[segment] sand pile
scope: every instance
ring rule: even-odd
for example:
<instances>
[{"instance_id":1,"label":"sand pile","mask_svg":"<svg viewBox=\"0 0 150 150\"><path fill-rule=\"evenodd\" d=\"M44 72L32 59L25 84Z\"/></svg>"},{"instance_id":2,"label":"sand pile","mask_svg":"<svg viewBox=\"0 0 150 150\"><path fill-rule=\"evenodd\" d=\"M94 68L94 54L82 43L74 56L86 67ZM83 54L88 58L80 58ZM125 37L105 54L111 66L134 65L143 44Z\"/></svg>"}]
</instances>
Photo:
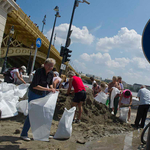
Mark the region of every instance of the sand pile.
<instances>
[{"instance_id":1,"label":"sand pile","mask_svg":"<svg viewBox=\"0 0 150 150\"><path fill-rule=\"evenodd\" d=\"M83 110L81 122L80 124L73 124L73 135L77 141L79 138L84 138L86 141L99 138L103 136L108 136L111 134L117 134L133 130L133 128L128 124L124 123L117 117L116 117L109 112L109 110L106 105L102 104L99 103L95 101L92 94L92 90L88 88L86 88L87 93L87 97L85 102L83 105ZM60 94L59 95L58 100L55 111L54 118L55 121L58 121L61 117L64 111L64 108L70 109L71 107L71 101L74 96L73 95L69 96L65 96L65 95L67 91L65 90L60 90Z\"/></svg>"}]
</instances>

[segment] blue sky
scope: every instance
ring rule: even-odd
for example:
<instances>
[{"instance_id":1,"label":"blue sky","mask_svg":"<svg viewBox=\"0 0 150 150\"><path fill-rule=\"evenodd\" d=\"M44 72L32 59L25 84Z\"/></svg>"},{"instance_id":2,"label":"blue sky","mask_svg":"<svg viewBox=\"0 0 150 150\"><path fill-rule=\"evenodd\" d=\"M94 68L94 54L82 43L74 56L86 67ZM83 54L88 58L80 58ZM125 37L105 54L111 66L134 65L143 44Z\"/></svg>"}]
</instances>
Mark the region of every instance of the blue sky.
<instances>
[{"instance_id":1,"label":"blue sky","mask_svg":"<svg viewBox=\"0 0 150 150\"><path fill-rule=\"evenodd\" d=\"M138 83L143 84L150 85L150 77L149 79L150 66L143 54L141 43L141 39L143 30L146 24L149 19L150 10L149 8L150 4L149 0L105 0L88 0L91 4L82 3L76 8L73 20L72 28L73 30L71 37L72 42L68 49L73 50L70 64L78 71L82 71L83 73L87 73L102 77L103 79L108 78L112 78L114 75L118 76L122 76L123 80L130 84ZM47 38L50 39L52 27L53 27L55 11L53 10L55 6L59 6L59 11L62 18L57 18L55 30L56 36L55 46L58 51L60 51L60 46L65 44L66 38L71 16L74 3L74 0L31 0L17 0L17 3L26 14L31 16L31 20L39 25L40 31L42 27L42 21L45 14L46 14L46 24L44 28L44 33Z\"/></svg>"}]
</instances>

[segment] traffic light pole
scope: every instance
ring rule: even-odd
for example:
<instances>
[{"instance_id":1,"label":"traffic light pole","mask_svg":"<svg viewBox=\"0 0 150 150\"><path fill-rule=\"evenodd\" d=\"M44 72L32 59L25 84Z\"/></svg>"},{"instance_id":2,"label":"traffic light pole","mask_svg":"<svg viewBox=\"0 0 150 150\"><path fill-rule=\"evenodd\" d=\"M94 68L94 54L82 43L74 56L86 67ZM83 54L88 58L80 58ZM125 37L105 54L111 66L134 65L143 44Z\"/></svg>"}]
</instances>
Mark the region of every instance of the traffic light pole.
<instances>
[{"instance_id":1,"label":"traffic light pole","mask_svg":"<svg viewBox=\"0 0 150 150\"><path fill-rule=\"evenodd\" d=\"M66 49L67 47L68 43L67 45L69 39L70 33L71 28L74 15L75 10L78 0L75 0L74 4L71 18L69 27L66 41L65 46ZM60 67L60 71L59 75L61 76L62 72L62 69ZM62 59L62 64L64 64L64 56Z\"/></svg>"}]
</instances>

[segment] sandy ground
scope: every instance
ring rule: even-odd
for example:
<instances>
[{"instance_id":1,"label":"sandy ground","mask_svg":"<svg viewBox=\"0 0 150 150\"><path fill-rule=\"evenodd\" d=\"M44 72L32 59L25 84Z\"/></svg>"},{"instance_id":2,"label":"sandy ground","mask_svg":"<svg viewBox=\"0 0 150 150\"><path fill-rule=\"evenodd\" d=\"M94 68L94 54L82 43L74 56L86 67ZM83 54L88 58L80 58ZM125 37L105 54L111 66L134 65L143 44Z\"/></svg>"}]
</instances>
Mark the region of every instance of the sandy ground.
<instances>
[{"instance_id":1,"label":"sandy ground","mask_svg":"<svg viewBox=\"0 0 150 150\"><path fill-rule=\"evenodd\" d=\"M93 98L92 99L91 91L87 90L87 98L85 103L83 107L83 112L82 119L80 124L73 124L73 130L71 138L67 140L60 140L50 139L49 142L35 141L32 139L31 141L27 142L20 139L20 133L22 129L25 118L22 113L17 116L12 118L4 119L0 120L0 149L13 150L24 150L29 149L36 150L34 149L55 150L53 149L60 150L70 150L81 149L85 148L85 144L82 143L87 143L90 141L96 141L104 137L110 137L114 135L126 134L133 130L133 129L130 124L133 123L136 116L136 108L132 109L131 122L128 124L122 122L117 118L119 117L115 117L109 113L108 109L105 105L95 102ZM51 128L51 135L54 135L56 131L58 126L59 120L60 119L64 109L64 107L68 107L67 108L71 107L71 100L73 96L70 96L66 97L65 95L66 91L60 91L60 93L57 104L54 117ZM30 129L29 133L29 137L32 138L32 133Z\"/></svg>"}]
</instances>

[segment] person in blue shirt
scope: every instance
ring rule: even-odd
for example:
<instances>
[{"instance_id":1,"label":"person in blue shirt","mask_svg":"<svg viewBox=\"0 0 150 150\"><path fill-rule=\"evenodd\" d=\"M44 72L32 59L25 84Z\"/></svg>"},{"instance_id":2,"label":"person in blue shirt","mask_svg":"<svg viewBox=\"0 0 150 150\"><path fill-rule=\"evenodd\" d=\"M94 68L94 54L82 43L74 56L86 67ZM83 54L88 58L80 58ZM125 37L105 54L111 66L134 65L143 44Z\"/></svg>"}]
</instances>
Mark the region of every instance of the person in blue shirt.
<instances>
[{"instance_id":1,"label":"person in blue shirt","mask_svg":"<svg viewBox=\"0 0 150 150\"><path fill-rule=\"evenodd\" d=\"M150 92L147 88L146 90L146 86L144 85L142 85L140 90L138 92L137 97L138 97L140 102L139 105L137 112L137 115L135 120L135 124L130 124L134 127L137 128L141 127L139 128L144 128L145 122L147 115L148 109L149 111L150 103ZM140 120L141 122L139 125Z\"/></svg>"}]
</instances>

